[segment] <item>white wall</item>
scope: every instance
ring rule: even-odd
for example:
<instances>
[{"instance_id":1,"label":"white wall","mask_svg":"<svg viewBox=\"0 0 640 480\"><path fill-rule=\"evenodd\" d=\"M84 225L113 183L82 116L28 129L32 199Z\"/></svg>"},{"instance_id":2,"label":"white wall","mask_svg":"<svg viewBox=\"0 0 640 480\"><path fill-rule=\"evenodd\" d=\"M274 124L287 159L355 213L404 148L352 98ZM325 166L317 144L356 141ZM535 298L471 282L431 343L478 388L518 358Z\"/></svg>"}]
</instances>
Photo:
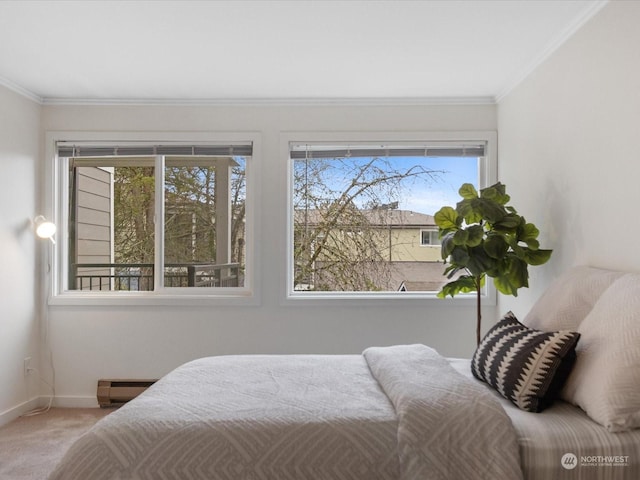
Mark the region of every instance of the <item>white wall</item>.
<instances>
[{"instance_id":1,"label":"white wall","mask_svg":"<svg viewBox=\"0 0 640 480\"><path fill-rule=\"evenodd\" d=\"M285 271L286 213L286 158L280 154L280 131L431 131L496 130L495 105L478 106L393 106L364 107L328 106L188 107L118 106L44 106L42 128L46 131L259 131L262 138L262 165L259 244L261 299L260 305L251 307L114 307L49 306L58 395L66 405L95 399L96 379L110 377L158 377L181 363L200 356L234 353L358 353L367 346L419 342L431 345L445 355L468 356L473 352L475 333L475 312L473 307L447 308L445 300L430 308L409 301L404 305L377 302L363 306L338 307L281 305ZM495 307L487 307L484 312L488 324L495 319Z\"/></svg>"},{"instance_id":2,"label":"white wall","mask_svg":"<svg viewBox=\"0 0 640 480\"><path fill-rule=\"evenodd\" d=\"M517 299L503 297L498 304L500 313L511 308L518 316L523 316L551 279L572 265L586 264L598 267L640 271L638 207L640 203L640 162L639 158L640 118L640 2L613 1L609 3L558 50L523 83L498 104L499 136L499 177L505 182L518 210L542 230L542 245L555 250L548 265L531 268L531 287Z\"/></svg>"},{"instance_id":3,"label":"white wall","mask_svg":"<svg viewBox=\"0 0 640 480\"><path fill-rule=\"evenodd\" d=\"M36 294L37 282L36 259L38 247L31 224L36 213L37 165L39 157L40 113L39 105L0 86L0 301L0 426L34 405L31 400L38 397L40 392L37 376L33 375L27 379L23 376L23 359L31 355L34 368L39 366L40 338Z\"/></svg>"}]
</instances>

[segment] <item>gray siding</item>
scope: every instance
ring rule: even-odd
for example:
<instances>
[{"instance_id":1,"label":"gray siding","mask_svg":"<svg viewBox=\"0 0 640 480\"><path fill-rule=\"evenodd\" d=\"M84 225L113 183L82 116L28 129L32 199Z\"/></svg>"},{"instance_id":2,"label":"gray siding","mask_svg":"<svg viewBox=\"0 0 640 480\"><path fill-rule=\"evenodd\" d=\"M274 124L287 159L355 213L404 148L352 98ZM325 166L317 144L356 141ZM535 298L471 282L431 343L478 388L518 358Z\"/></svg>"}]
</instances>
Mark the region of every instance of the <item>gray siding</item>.
<instances>
[{"instance_id":1,"label":"gray siding","mask_svg":"<svg viewBox=\"0 0 640 480\"><path fill-rule=\"evenodd\" d=\"M112 263L111 228L111 210L112 206L111 189L112 174L107 170L96 167L79 167L77 178L76 235L76 260L77 264L90 263ZM111 272L111 268L78 268L78 275L96 275L93 279L85 278L81 289L102 289L107 290L111 288L109 276ZM96 276L107 276L101 279Z\"/></svg>"}]
</instances>

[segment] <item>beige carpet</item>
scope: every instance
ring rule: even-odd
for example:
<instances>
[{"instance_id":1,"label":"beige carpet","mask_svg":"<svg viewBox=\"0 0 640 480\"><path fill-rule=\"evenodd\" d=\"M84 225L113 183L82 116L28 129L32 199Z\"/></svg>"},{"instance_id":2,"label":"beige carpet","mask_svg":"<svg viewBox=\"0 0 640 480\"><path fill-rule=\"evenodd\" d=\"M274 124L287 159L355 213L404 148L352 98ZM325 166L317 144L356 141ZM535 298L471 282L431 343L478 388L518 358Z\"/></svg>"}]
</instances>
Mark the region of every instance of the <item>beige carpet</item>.
<instances>
[{"instance_id":1,"label":"beige carpet","mask_svg":"<svg viewBox=\"0 0 640 480\"><path fill-rule=\"evenodd\" d=\"M101 418L113 411L112 409L91 409L53 408L48 412L40 415L19 418L0 429L0 480L45 480L72 443Z\"/></svg>"}]
</instances>

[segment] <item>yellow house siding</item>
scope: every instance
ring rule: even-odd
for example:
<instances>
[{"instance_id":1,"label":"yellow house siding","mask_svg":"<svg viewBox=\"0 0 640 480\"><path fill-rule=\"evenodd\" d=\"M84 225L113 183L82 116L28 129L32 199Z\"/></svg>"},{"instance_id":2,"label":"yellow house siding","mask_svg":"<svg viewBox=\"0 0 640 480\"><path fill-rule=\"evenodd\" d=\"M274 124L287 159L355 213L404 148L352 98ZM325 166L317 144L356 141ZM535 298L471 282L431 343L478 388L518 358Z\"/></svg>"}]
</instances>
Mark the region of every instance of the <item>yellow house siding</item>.
<instances>
[{"instance_id":1,"label":"yellow house siding","mask_svg":"<svg viewBox=\"0 0 640 480\"><path fill-rule=\"evenodd\" d=\"M389 234L392 240L391 244L393 245L391 257L391 261L415 261L432 262L441 261L440 245L421 245L421 228L395 228L390 230Z\"/></svg>"}]
</instances>

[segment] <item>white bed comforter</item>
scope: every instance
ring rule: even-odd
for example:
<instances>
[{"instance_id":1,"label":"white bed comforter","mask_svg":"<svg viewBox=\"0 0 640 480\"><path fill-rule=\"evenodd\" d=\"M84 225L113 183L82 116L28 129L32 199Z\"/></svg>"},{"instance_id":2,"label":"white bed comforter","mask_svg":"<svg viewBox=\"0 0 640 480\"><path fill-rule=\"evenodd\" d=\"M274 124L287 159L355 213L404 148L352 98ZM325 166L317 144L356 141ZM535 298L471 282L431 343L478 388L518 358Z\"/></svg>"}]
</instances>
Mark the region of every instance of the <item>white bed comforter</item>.
<instances>
[{"instance_id":1,"label":"white bed comforter","mask_svg":"<svg viewBox=\"0 0 640 480\"><path fill-rule=\"evenodd\" d=\"M369 348L361 355L261 355L208 357L188 363L170 373L136 399L100 421L70 449L49 480L122 480L126 479L173 480L294 480L406 480L457 479L516 480L522 478L515 434L510 421L497 401L485 389L463 377L432 349L421 345Z\"/></svg>"}]
</instances>

